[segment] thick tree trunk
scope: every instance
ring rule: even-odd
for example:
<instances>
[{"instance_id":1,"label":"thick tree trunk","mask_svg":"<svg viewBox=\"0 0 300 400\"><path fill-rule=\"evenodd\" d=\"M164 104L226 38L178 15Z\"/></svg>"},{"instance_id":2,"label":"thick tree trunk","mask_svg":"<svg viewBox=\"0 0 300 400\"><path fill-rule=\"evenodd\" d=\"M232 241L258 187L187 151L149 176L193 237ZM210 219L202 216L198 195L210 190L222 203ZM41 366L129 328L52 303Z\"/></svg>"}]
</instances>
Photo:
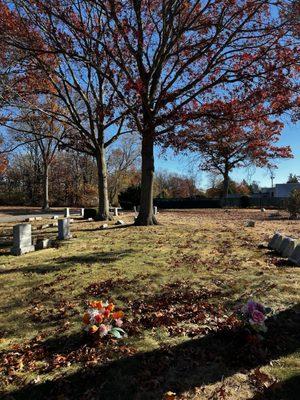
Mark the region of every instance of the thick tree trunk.
<instances>
[{"instance_id":1,"label":"thick tree trunk","mask_svg":"<svg viewBox=\"0 0 300 400\"><path fill-rule=\"evenodd\" d=\"M143 226L156 225L157 221L154 215L153 210L153 195L154 173L154 132L149 131L143 135L142 146L142 171L141 192L141 196L140 209L139 214L136 220L135 224L139 226Z\"/></svg>"},{"instance_id":2,"label":"thick tree trunk","mask_svg":"<svg viewBox=\"0 0 300 400\"><path fill-rule=\"evenodd\" d=\"M50 209L49 200L49 166L47 165L44 166L43 186L43 210L48 210Z\"/></svg>"},{"instance_id":3,"label":"thick tree trunk","mask_svg":"<svg viewBox=\"0 0 300 400\"><path fill-rule=\"evenodd\" d=\"M98 152L96 156L98 173L98 202L99 200L98 207L98 219L102 221L111 219L109 211L108 183L107 174L107 168L105 154L105 150L103 146Z\"/></svg>"}]
</instances>

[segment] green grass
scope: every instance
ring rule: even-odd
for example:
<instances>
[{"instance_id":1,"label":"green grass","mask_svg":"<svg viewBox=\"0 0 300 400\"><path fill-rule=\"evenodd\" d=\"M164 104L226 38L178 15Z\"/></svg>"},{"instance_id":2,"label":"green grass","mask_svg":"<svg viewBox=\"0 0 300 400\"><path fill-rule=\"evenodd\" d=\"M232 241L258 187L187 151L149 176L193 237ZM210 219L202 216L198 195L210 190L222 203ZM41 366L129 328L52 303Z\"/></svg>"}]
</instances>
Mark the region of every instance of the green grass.
<instances>
[{"instance_id":1,"label":"green grass","mask_svg":"<svg viewBox=\"0 0 300 400\"><path fill-rule=\"evenodd\" d=\"M77 222L72 225L74 239L59 246L20 257L10 256L5 245L0 251L0 290L1 294L0 345L3 352L0 367L3 380L2 388L4 394L12 393L15 399L52 398L66 398L72 392L71 398L91 398L96 394L106 399L165 399L164 393L173 389L177 399L214 399L224 392L225 399L275 398L296 399L300 366L299 351L295 329L295 315L299 317L300 268L294 268L258 245L279 229L284 233L299 236L298 222L284 220L271 222L259 211L232 211L228 213L221 210L179 211L159 214L161 225L153 227L127 227L102 231L97 229L101 224ZM265 354L254 354L249 358L249 349L242 349L243 357L236 359L234 353L236 344L227 333L222 336L222 330L228 331L227 321L223 327L218 318L231 313L234 305L252 297L271 307L279 316L270 329L281 337L286 346L271 343ZM82 334L81 316L87 301L98 297L111 299L126 312L128 338L118 343L106 342L94 347ZM91 382L84 376L87 372L93 376L100 373L103 385L90 383L82 395L80 382ZM270 377L264 386L252 377L256 367L262 370ZM46 382L54 380L62 386L51 396ZM203 307L205 315L200 322L195 320L200 310L193 311L193 304ZM244 228L244 221L250 218L257 220L255 228ZM94 283L99 295L94 298L87 289ZM291 393L284 385L290 383L294 397L283 397L282 392ZM45 236L55 237L55 228L45 230ZM133 214L121 217L127 222L133 222ZM148 372L143 374L140 369L143 364ZM70 386L67 391L65 383L66 376ZM276 383L275 379L282 381L282 386ZM164 316L157 314L163 309ZM27 386L31 394L28 398Z\"/></svg>"}]
</instances>

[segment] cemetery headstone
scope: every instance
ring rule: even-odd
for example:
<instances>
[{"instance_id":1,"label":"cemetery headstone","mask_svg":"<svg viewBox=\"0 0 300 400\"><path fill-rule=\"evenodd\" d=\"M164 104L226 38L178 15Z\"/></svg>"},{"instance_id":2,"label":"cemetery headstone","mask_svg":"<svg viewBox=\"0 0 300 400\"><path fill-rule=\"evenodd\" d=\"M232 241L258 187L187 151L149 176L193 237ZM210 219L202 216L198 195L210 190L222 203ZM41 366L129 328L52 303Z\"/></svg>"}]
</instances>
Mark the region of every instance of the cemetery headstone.
<instances>
[{"instance_id":1,"label":"cemetery headstone","mask_svg":"<svg viewBox=\"0 0 300 400\"><path fill-rule=\"evenodd\" d=\"M54 215L52 218L52 219L57 220L59 218L58 215Z\"/></svg>"},{"instance_id":2,"label":"cemetery headstone","mask_svg":"<svg viewBox=\"0 0 300 400\"><path fill-rule=\"evenodd\" d=\"M276 245L277 241L283 236L281 234L277 232L278 233L275 233L273 237L271 239L268 245L268 248L272 250L275 250L276 249Z\"/></svg>"},{"instance_id":3,"label":"cemetery headstone","mask_svg":"<svg viewBox=\"0 0 300 400\"><path fill-rule=\"evenodd\" d=\"M125 222L122 220L118 220L115 225L125 225Z\"/></svg>"},{"instance_id":4,"label":"cemetery headstone","mask_svg":"<svg viewBox=\"0 0 300 400\"><path fill-rule=\"evenodd\" d=\"M52 242L51 239L38 239L36 243L35 249L38 250L46 249L50 247Z\"/></svg>"},{"instance_id":5,"label":"cemetery headstone","mask_svg":"<svg viewBox=\"0 0 300 400\"><path fill-rule=\"evenodd\" d=\"M83 219L84 217L84 208L81 208L80 211L80 215Z\"/></svg>"},{"instance_id":6,"label":"cemetery headstone","mask_svg":"<svg viewBox=\"0 0 300 400\"><path fill-rule=\"evenodd\" d=\"M72 236L70 232L70 222L68 218L65 218L58 221L58 239L61 240L67 240L72 238Z\"/></svg>"},{"instance_id":7,"label":"cemetery headstone","mask_svg":"<svg viewBox=\"0 0 300 400\"><path fill-rule=\"evenodd\" d=\"M289 262L290 261L295 264L295 265L300 266L300 244L297 244L297 245L294 250L292 254L289 258Z\"/></svg>"},{"instance_id":8,"label":"cemetery headstone","mask_svg":"<svg viewBox=\"0 0 300 400\"><path fill-rule=\"evenodd\" d=\"M22 255L27 253L32 252L36 249L34 247L32 244L32 229L30 224L18 224L20 225L15 225L13 228L13 246L11 250L11 253L16 256Z\"/></svg>"},{"instance_id":9,"label":"cemetery headstone","mask_svg":"<svg viewBox=\"0 0 300 400\"><path fill-rule=\"evenodd\" d=\"M119 216L118 212L118 208L116 206L113 210L113 214L116 218L117 217Z\"/></svg>"},{"instance_id":10,"label":"cemetery headstone","mask_svg":"<svg viewBox=\"0 0 300 400\"><path fill-rule=\"evenodd\" d=\"M153 209L154 215L157 215L158 213L158 207L156 206L155 205Z\"/></svg>"},{"instance_id":11,"label":"cemetery headstone","mask_svg":"<svg viewBox=\"0 0 300 400\"><path fill-rule=\"evenodd\" d=\"M287 237L283 239L283 241L280 248L280 252L282 256L288 258L291 256L297 245L297 241L294 239Z\"/></svg>"},{"instance_id":12,"label":"cemetery headstone","mask_svg":"<svg viewBox=\"0 0 300 400\"><path fill-rule=\"evenodd\" d=\"M65 218L69 218L70 216L70 208L65 208L64 218L65 216Z\"/></svg>"},{"instance_id":13,"label":"cemetery headstone","mask_svg":"<svg viewBox=\"0 0 300 400\"><path fill-rule=\"evenodd\" d=\"M93 222L95 220L92 218L88 218L88 222Z\"/></svg>"},{"instance_id":14,"label":"cemetery headstone","mask_svg":"<svg viewBox=\"0 0 300 400\"><path fill-rule=\"evenodd\" d=\"M104 225L100 226L100 230L103 230L108 228L108 224L102 224Z\"/></svg>"}]
</instances>

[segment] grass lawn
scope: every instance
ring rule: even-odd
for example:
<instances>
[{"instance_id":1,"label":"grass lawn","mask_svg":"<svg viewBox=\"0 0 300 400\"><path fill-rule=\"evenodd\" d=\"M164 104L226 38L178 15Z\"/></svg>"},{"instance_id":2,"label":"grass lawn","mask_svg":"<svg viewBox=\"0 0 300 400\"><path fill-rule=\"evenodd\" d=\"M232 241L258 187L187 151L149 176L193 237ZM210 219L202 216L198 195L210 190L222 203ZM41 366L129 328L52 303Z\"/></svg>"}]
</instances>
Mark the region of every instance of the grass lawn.
<instances>
[{"instance_id":1,"label":"grass lawn","mask_svg":"<svg viewBox=\"0 0 300 400\"><path fill-rule=\"evenodd\" d=\"M0 399L156 399L232 400L237 399L300 399L300 268L294 267L262 246L276 230L300 238L299 222L285 219L269 220L267 214L259 211L183 210L162 212L159 216L161 225L154 227L127 227L99 230L100 223L76 221L72 226L74 238L53 248L17 257L8 254L9 236L13 224L0 224L0 283L1 305L0 328L0 372ZM83 334L82 315L88 301L95 299L112 300L125 312L124 327L129 337L118 341L106 339L99 343L94 342ZM252 298L274 309L267 323L268 331L263 342L247 336L232 314L235 306ZM57 227L45 229L43 236L55 237ZM245 228L244 222L249 219L257 220L255 228ZM127 222L133 222L133 214L126 214L120 218ZM35 235L42 235L41 231L35 230Z\"/></svg>"}]
</instances>

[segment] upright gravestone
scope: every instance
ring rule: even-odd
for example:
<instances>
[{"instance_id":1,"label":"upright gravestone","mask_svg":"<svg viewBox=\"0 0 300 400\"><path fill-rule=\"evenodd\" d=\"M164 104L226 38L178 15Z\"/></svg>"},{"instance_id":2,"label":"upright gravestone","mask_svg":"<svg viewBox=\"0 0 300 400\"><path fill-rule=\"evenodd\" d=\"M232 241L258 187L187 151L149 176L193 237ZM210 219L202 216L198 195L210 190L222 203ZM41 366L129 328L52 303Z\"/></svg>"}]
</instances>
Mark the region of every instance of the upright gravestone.
<instances>
[{"instance_id":1,"label":"upright gravestone","mask_svg":"<svg viewBox=\"0 0 300 400\"><path fill-rule=\"evenodd\" d=\"M58 239L60 240L64 240L71 239L70 226L70 220L67 218L65 218L58 221Z\"/></svg>"},{"instance_id":2,"label":"upright gravestone","mask_svg":"<svg viewBox=\"0 0 300 400\"><path fill-rule=\"evenodd\" d=\"M15 225L13 228L13 246L11 250L11 253L16 256L22 255L35 250L35 248L32 244L32 234L31 225L29 224L18 224L20 225Z\"/></svg>"},{"instance_id":3,"label":"upright gravestone","mask_svg":"<svg viewBox=\"0 0 300 400\"><path fill-rule=\"evenodd\" d=\"M83 219L84 217L84 208L81 208L80 211L80 215Z\"/></svg>"},{"instance_id":4,"label":"upright gravestone","mask_svg":"<svg viewBox=\"0 0 300 400\"><path fill-rule=\"evenodd\" d=\"M154 215L157 215L158 213L158 208L159 207L155 206L153 208Z\"/></svg>"},{"instance_id":5,"label":"upright gravestone","mask_svg":"<svg viewBox=\"0 0 300 400\"><path fill-rule=\"evenodd\" d=\"M296 240L289 237L286 237L282 242L280 249L280 252L282 256L288 258L291 256L297 245L297 241Z\"/></svg>"},{"instance_id":6,"label":"upright gravestone","mask_svg":"<svg viewBox=\"0 0 300 400\"><path fill-rule=\"evenodd\" d=\"M295 265L300 266L300 244L298 244L295 248L293 252L289 258L289 262L290 261L295 264Z\"/></svg>"},{"instance_id":7,"label":"upright gravestone","mask_svg":"<svg viewBox=\"0 0 300 400\"><path fill-rule=\"evenodd\" d=\"M69 218L70 216L70 208L65 208L64 218L65 216L65 218Z\"/></svg>"},{"instance_id":8,"label":"upright gravestone","mask_svg":"<svg viewBox=\"0 0 300 400\"><path fill-rule=\"evenodd\" d=\"M113 214L116 218L117 217L119 216L118 212L118 208L116 206L113 210Z\"/></svg>"},{"instance_id":9,"label":"upright gravestone","mask_svg":"<svg viewBox=\"0 0 300 400\"><path fill-rule=\"evenodd\" d=\"M277 246L280 246L282 239L283 239L281 234L277 232L274 235L270 241L268 245L268 248L272 250L276 250L280 247Z\"/></svg>"}]
</instances>

